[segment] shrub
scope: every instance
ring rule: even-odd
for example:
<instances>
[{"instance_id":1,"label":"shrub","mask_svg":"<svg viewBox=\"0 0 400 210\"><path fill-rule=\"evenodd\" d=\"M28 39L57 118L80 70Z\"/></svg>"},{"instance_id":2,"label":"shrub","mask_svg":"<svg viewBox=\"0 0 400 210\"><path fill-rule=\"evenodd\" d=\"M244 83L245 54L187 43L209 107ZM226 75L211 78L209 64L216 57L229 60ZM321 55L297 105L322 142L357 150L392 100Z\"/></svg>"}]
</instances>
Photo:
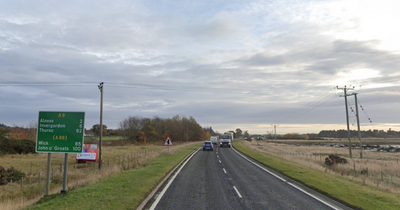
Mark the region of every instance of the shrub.
<instances>
[{"instance_id":1,"label":"shrub","mask_svg":"<svg viewBox=\"0 0 400 210\"><path fill-rule=\"evenodd\" d=\"M35 153L36 145L37 144L33 141L29 140L18 140L16 146L14 149L17 153L22 154L24 154Z\"/></svg>"},{"instance_id":2,"label":"shrub","mask_svg":"<svg viewBox=\"0 0 400 210\"><path fill-rule=\"evenodd\" d=\"M14 140L5 138L1 138L0 141L0 155L9 154L22 154L35 153L35 149L36 145L34 141L28 140Z\"/></svg>"},{"instance_id":3,"label":"shrub","mask_svg":"<svg viewBox=\"0 0 400 210\"><path fill-rule=\"evenodd\" d=\"M348 163L347 159L343 158L342 159L339 155L335 154L333 154L329 155L326 159L325 157L325 164L329 166L331 166L337 164L343 164Z\"/></svg>"},{"instance_id":4,"label":"shrub","mask_svg":"<svg viewBox=\"0 0 400 210\"><path fill-rule=\"evenodd\" d=\"M5 170L4 167L0 166L0 185L5 185L12 181L14 182L23 179L21 178L25 178L25 173L21 172L22 171L16 170L12 165L10 169Z\"/></svg>"}]
</instances>

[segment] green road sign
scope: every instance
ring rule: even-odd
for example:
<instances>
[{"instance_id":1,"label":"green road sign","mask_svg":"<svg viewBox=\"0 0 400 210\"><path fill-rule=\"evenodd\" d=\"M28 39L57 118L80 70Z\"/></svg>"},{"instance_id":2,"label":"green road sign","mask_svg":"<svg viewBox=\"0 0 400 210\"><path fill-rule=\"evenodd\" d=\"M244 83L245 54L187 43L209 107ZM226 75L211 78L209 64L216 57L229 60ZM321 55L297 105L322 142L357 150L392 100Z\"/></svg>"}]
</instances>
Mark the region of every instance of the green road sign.
<instances>
[{"instance_id":1,"label":"green road sign","mask_svg":"<svg viewBox=\"0 0 400 210\"><path fill-rule=\"evenodd\" d=\"M36 152L51 153L83 153L83 148L84 122L85 114L84 112L46 112L40 111L39 115L37 133L36 148Z\"/></svg>"}]
</instances>

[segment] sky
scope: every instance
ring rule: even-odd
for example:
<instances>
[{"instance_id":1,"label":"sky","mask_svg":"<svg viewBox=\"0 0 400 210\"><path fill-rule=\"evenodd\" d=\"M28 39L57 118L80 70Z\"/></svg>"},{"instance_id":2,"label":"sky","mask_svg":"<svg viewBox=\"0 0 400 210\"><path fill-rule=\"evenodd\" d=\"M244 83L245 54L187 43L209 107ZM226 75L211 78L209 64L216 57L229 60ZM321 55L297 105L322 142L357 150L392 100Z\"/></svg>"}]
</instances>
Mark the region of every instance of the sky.
<instances>
[{"instance_id":1,"label":"sky","mask_svg":"<svg viewBox=\"0 0 400 210\"><path fill-rule=\"evenodd\" d=\"M85 127L89 128L100 122L100 98L99 83L104 82L103 90L104 102L103 123L109 128L117 129L120 122L130 116L152 118L156 116L163 118L182 117L193 117L203 127L212 127L214 131L223 132L239 128L252 134L264 134L273 132L273 125L277 125L277 133L317 133L321 130L346 129L346 113L343 87L349 88L348 97L350 129L357 130L355 98L353 93L357 93L361 130L376 129L400 131L400 83L400 26L400 0L247 0L213 1L119 0L52 1L44 0L0 0L0 123L8 125L27 126L38 121L38 111L85 111Z\"/></svg>"}]
</instances>

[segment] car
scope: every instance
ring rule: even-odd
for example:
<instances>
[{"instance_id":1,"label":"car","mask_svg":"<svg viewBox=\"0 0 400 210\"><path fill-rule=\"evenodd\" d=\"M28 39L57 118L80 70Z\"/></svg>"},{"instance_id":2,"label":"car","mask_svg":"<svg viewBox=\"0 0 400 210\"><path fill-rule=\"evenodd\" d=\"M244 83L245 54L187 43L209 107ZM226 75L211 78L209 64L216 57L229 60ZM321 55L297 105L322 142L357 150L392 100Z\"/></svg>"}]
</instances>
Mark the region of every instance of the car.
<instances>
[{"instance_id":1,"label":"car","mask_svg":"<svg viewBox=\"0 0 400 210\"><path fill-rule=\"evenodd\" d=\"M211 141L205 141L203 145L203 151L208 150L214 151L213 150L213 145Z\"/></svg>"}]
</instances>

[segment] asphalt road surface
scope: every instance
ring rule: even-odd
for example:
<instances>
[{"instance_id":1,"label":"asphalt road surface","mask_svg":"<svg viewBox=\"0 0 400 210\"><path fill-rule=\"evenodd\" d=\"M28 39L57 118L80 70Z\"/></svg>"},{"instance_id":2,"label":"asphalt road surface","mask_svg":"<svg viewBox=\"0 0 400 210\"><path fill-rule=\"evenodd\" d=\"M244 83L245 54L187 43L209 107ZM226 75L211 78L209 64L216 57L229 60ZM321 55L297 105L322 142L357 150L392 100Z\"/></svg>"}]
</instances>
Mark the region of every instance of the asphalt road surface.
<instances>
[{"instance_id":1,"label":"asphalt road surface","mask_svg":"<svg viewBox=\"0 0 400 210\"><path fill-rule=\"evenodd\" d=\"M199 151L190 159L167 189L155 207L156 210L167 209L194 209L198 210L205 209L249 209L253 210L260 209L280 209L285 210L294 209L309 210L324 209L350 209L342 205L321 195L317 194L310 189L302 187L299 189L286 179L282 180L253 164L238 154L232 148L215 148L215 151Z\"/></svg>"}]
</instances>

